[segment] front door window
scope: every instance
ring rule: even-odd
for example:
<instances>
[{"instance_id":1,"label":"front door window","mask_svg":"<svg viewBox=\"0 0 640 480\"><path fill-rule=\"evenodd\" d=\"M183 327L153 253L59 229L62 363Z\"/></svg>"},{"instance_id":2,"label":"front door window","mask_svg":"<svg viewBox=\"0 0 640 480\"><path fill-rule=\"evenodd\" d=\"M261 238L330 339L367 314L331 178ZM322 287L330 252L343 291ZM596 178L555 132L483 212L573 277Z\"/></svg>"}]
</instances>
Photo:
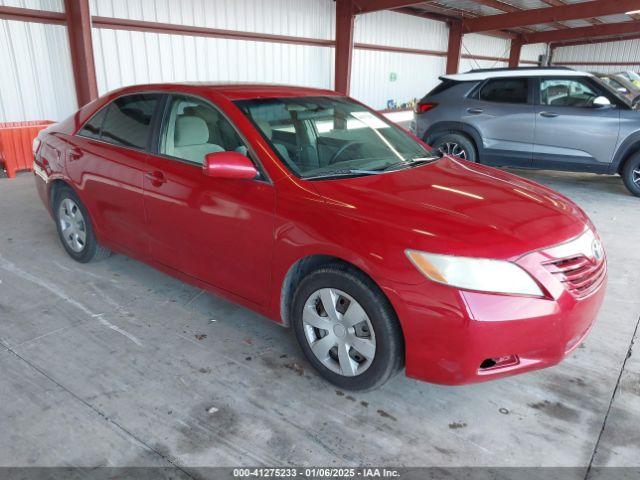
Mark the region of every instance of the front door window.
<instances>
[{"instance_id":1,"label":"front door window","mask_svg":"<svg viewBox=\"0 0 640 480\"><path fill-rule=\"evenodd\" d=\"M168 117L160 144L160 153L169 156L195 163L202 164L206 155L210 153L229 151L237 151L246 155L247 151L241 138L232 126L220 112L204 101L194 98L180 96L173 99Z\"/></svg>"}]
</instances>

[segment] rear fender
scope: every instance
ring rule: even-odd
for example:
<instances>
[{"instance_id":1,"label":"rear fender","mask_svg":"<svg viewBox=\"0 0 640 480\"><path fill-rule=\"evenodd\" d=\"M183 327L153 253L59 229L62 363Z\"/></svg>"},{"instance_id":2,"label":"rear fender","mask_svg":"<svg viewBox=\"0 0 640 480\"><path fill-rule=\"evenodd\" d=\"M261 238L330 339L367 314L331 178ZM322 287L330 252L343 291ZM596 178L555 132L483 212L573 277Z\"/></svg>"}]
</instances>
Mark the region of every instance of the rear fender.
<instances>
[{"instance_id":1,"label":"rear fender","mask_svg":"<svg viewBox=\"0 0 640 480\"><path fill-rule=\"evenodd\" d=\"M440 138L445 135L452 133L461 133L465 134L472 139L475 144L479 158L481 160L484 152L482 137L476 128L462 122L448 121L444 121L442 122L438 122L431 126L425 134L424 138L425 142L431 145Z\"/></svg>"}]
</instances>

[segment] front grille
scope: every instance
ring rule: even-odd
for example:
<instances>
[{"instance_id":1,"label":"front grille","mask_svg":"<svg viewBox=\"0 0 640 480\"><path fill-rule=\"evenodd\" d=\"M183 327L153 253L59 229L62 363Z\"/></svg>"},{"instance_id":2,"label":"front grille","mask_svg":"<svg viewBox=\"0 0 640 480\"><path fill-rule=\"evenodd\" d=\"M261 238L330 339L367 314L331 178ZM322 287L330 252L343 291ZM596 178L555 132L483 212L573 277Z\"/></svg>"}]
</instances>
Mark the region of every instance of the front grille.
<instances>
[{"instance_id":1,"label":"front grille","mask_svg":"<svg viewBox=\"0 0 640 480\"><path fill-rule=\"evenodd\" d=\"M571 294L578 298L582 298L587 296L598 288L604 279L606 272L606 261L603 256L600 260L590 259L581 254L572 257L545 263L546 268L560 280Z\"/></svg>"}]
</instances>

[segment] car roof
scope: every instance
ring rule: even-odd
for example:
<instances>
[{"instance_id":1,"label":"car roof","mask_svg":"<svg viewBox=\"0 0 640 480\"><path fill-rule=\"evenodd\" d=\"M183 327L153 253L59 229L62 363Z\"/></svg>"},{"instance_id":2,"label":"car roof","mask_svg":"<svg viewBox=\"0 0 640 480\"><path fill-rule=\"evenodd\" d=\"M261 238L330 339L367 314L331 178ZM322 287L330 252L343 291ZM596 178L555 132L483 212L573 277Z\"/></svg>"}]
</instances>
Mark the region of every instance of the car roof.
<instances>
[{"instance_id":1,"label":"car roof","mask_svg":"<svg viewBox=\"0 0 640 480\"><path fill-rule=\"evenodd\" d=\"M574 76L576 77L593 76L589 73L566 68L546 68L522 68L500 69L473 70L465 73L446 75L439 78L443 79L457 81L473 81L484 80L490 78L501 78L531 76Z\"/></svg>"},{"instance_id":2,"label":"car roof","mask_svg":"<svg viewBox=\"0 0 640 480\"><path fill-rule=\"evenodd\" d=\"M182 82L180 83L164 83L128 86L110 93L111 95L144 91L155 91L180 92L196 94L201 93L214 92L225 96L231 100L262 98L295 97L304 96L337 96L342 95L334 91L314 88L286 85L253 83L203 82Z\"/></svg>"}]
</instances>

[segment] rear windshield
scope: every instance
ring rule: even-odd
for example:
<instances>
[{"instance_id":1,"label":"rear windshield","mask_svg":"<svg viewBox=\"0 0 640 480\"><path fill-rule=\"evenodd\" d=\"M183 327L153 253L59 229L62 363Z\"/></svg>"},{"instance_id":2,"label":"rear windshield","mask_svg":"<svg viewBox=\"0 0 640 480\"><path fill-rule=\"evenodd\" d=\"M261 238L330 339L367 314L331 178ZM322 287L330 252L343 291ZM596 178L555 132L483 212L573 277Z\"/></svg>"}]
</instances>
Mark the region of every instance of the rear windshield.
<instances>
[{"instance_id":1,"label":"rear windshield","mask_svg":"<svg viewBox=\"0 0 640 480\"><path fill-rule=\"evenodd\" d=\"M441 83L439 84L428 93L427 96L431 96L439 94L449 89L455 85L459 83L459 82L453 80L447 79L443 79Z\"/></svg>"}]
</instances>

